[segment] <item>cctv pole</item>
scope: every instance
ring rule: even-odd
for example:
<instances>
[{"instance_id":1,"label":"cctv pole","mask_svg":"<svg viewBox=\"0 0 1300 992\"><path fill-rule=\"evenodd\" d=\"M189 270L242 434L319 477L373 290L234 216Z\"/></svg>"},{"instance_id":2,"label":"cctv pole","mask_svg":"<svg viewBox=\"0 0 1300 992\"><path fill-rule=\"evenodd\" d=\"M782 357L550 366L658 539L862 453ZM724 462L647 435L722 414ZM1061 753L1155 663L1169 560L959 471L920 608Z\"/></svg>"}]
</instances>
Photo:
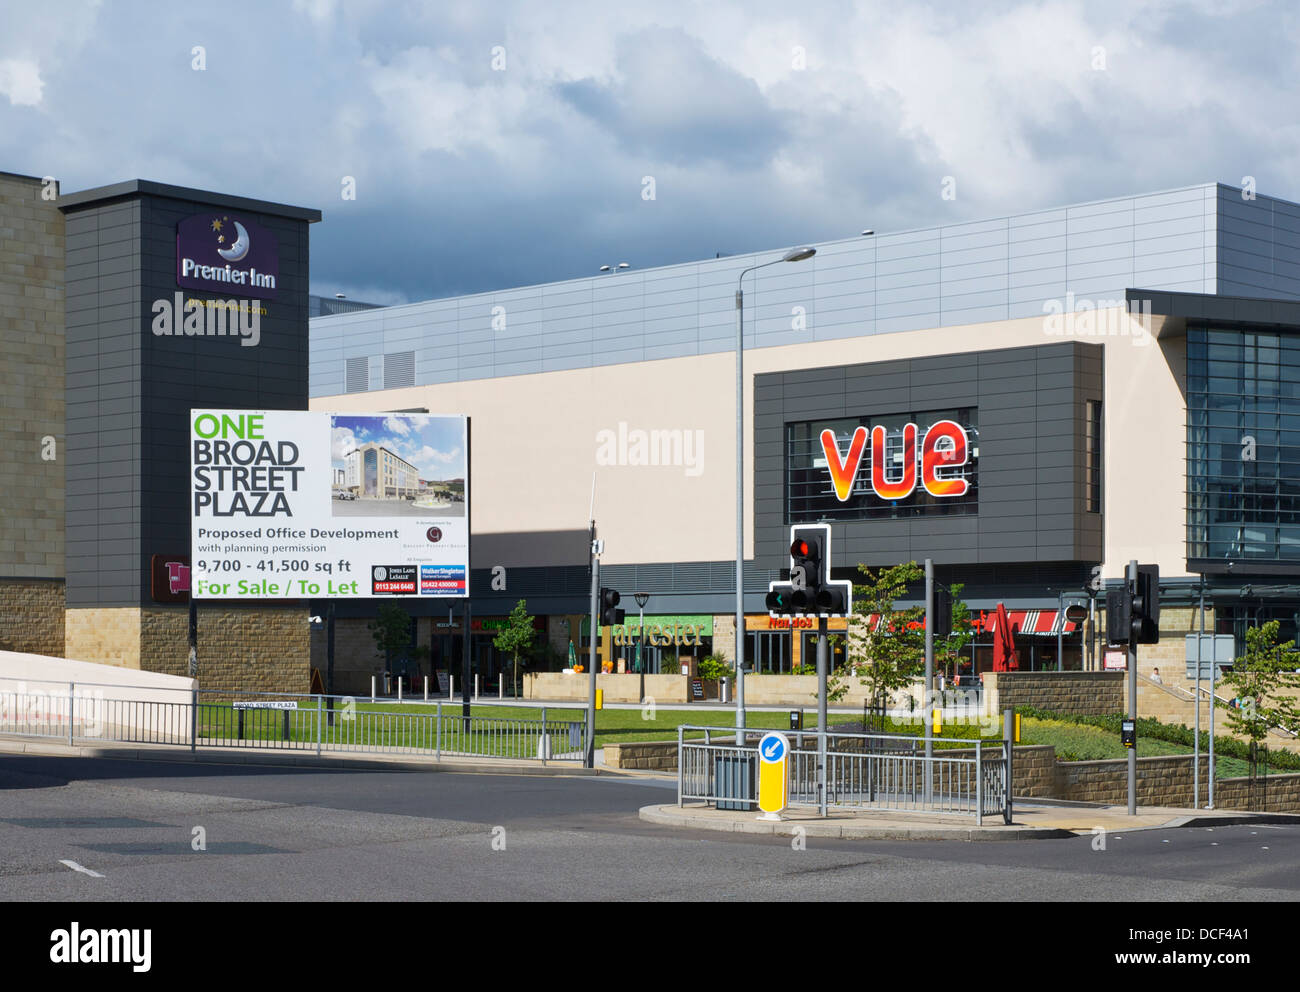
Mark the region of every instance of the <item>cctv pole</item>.
<instances>
[{"instance_id":1,"label":"cctv pole","mask_svg":"<svg viewBox=\"0 0 1300 992\"><path fill-rule=\"evenodd\" d=\"M591 614L589 636L589 688L587 718L587 738L584 765L588 768L594 768L594 747L596 692L597 686L597 627L599 604L599 559L596 554L596 547L594 541L591 549L592 579L590 598Z\"/></svg>"},{"instance_id":2,"label":"cctv pole","mask_svg":"<svg viewBox=\"0 0 1300 992\"><path fill-rule=\"evenodd\" d=\"M933 704L932 684L933 676L934 589L934 569L932 559L926 558L924 563L925 569L925 670L922 709L925 726L925 798L928 803L931 797L932 781L931 776L933 756L933 724L931 708Z\"/></svg>"},{"instance_id":3,"label":"cctv pole","mask_svg":"<svg viewBox=\"0 0 1300 992\"><path fill-rule=\"evenodd\" d=\"M1211 671L1209 731L1208 793L1207 809L1214 809L1215 763L1215 741L1214 732L1216 703L1217 657L1217 651L1212 652ZM1205 617L1204 602L1202 606L1201 627L1202 637L1204 633Z\"/></svg>"},{"instance_id":4,"label":"cctv pole","mask_svg":"<svg viewBox=\"0 0 1300 992\"><path fill-rule=\"evenodd\" d=\"M1137 650L1133 635L1131 617L1128 626L1128 639L1127 656L1129 697L1128 717L1133 723L1136 736L1137 692ZM1127 811L1129 815L1136 815L1136 738L1133 746L1128 749L1127 762ZM1138 564L1135 559L1130 561L1126 578L1131 594L1137 587Z\"/></svg>"}]
</instances>

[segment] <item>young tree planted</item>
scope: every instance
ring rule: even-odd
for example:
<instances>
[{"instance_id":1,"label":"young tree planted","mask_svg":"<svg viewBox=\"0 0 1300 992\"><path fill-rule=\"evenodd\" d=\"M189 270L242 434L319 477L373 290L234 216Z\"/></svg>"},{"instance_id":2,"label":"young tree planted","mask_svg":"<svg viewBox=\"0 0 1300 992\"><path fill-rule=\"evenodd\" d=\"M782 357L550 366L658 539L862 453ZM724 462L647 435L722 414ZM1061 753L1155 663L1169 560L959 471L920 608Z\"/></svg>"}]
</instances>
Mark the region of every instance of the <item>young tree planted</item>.
<instances>
[{"instance_id":1,"label":"young tree planted","mask_svg":"<svg viewBox=\"0 0 1300 992\"><path fill-rule=\"evenodd\" d=\"M512 610L504 627L498 633L493 642L497 649L509 653L513 659L515 691L518 696L519 669L521 658L527 657L533 650L535 635L532 618L527 612L526 601L521 598Z\"/></svg>"}]
</instances>

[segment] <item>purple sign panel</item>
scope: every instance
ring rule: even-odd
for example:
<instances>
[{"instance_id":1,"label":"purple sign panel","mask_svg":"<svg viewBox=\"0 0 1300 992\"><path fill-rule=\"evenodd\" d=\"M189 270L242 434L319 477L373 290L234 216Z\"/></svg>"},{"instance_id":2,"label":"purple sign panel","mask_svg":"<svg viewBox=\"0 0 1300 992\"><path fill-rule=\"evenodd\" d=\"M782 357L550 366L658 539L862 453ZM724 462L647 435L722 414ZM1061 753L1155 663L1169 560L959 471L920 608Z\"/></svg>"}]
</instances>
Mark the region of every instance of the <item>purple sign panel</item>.
<instances>
[{"instance_id":1,"label":"purple sign panel","mask_svg":"<svg viewBox=\"0 0 1300 992\"><path fill-rule=\"evenodd\" d=\"M278 246L275 235L249 219L219 210L191 216L177 224L177 282L180 287L234 297L275 299L278 281Z\"/></svg>"}]
</instances>

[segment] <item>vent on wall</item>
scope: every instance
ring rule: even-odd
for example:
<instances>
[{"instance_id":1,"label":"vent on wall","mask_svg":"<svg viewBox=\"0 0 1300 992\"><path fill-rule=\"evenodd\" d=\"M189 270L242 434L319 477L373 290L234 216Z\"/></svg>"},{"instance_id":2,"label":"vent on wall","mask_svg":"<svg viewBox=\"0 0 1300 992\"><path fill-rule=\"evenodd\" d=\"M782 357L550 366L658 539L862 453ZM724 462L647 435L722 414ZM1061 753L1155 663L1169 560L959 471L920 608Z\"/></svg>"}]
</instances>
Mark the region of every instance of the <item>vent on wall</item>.
<instances>
[{"instance_id":1,"label":"vent on wall","mask_svg":"<svg viewBox=\"0 0 1300 992\"><path fill-rule=\"evenodd\" d=\"M414 387L414 351L384 354L384 389Z\"/></svg>"},{"instance_id":2,"label":"vent on wall","mask_svg":"<svg viewBox=\"0 0 1300 992\"><path fill-rule=\"evenodd\" d=\"M346 359L345 387L346 393L363 392L369 390L368 357L355 357Z\"/></svg>"}]
</instances>

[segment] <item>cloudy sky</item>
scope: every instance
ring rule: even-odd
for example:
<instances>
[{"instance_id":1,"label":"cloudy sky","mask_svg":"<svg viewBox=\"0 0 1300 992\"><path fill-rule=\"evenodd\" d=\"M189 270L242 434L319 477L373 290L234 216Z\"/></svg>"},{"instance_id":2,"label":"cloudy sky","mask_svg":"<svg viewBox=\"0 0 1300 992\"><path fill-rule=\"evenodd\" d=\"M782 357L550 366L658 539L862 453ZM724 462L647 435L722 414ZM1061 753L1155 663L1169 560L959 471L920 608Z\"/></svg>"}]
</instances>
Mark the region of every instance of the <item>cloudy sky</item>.
<instances>
[{"instance_id":1,"label":"cloudy sky","mask_svg":"<svg viewBox=\"0 0 1300 992\"><path fill-rule=\"evenodd\" d=\"M345 468L345 456L364 443L377 443L389 448L419 469L421 478L440 481L465 477L464 441L464 424L461 418L412 415L370 416L340 415L331 418L331 461L334 468Z\"/></svg>"},{"instance_id":2,"label":"cloudy sky","mask_svg":"<svg viewBox=\"0 0 1300 992\"><path fill-rule=\"evenodd\" d=\"M1097 0L961 4L656 0L648 4L327 0L190 4L63 0L53 4L9 3L0 12L0 171L58 178L67 192L137 177L319 208L325 217L312 231L313 291L388 304L582 276L623 260L638 268L734 253L992 216L1116 195L1254 176L1259 192L1300 201L1300 6L1286 2Z\"/></svg>"}]
</instances>

